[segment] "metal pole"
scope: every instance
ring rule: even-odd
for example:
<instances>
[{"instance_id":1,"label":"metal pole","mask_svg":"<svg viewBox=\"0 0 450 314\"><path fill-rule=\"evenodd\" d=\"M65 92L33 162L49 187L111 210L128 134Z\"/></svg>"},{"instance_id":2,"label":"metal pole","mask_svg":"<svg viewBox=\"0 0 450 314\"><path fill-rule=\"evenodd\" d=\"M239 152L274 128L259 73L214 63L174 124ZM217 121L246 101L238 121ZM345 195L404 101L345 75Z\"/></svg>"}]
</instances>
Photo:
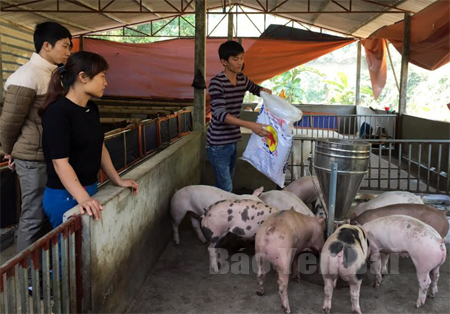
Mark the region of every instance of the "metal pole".
<instances>
[{"instance_id":1,"label":"metal pole","mask_svg":"<svg viewBox=\"0 0 450 314\"><path fill-rule=\"evenodd\" d=\"M336 198L337 178L338 164L336 163L332 163L331 166L330 180L329 195L328 213L327 226L327 238L331 236L332 233L333 235L334 229L335 207Z\"/></svg>"},{"instance_id":2,"label":"metal pole","mask_svg":"<svg viewBox=\"0 0 450 314\"><path fill-rule=\"evenodd\" d=\"M205 76L205 62L206 40L206 0L195 0L195 57L194 76L199 70L203 77ZM199 131L203 132L205 127L205 89L201 88L194 88L194 99L193 122L193 127L194 131Z\"/></svg>"},{"instance_id":3,"label":"metal pole","mask_svg":"<svg viewBox=\"0 0 450 314\"><path fill-rule=\"evenodd\" d=\"M361 45L362 47L361 41L358 41L357 46L357 58L356 77L356 83L355 100L355 104L356 106L360 105L360 95L361 67Z\"/></svg>"}]
</instances>

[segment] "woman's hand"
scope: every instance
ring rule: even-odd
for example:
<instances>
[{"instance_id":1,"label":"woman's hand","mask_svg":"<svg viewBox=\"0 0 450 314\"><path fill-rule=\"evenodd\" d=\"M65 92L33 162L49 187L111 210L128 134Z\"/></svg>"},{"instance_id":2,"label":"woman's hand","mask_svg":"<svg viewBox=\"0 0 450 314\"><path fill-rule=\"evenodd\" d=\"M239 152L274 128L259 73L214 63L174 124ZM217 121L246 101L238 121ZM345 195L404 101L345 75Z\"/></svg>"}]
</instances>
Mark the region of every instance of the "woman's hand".
<instances>
[{"instance_id":1,"label":"woman's hand","mask_svg":"<svg viewBox=\"0 0 450 314\"><path fill-rule=\"evenodd\" d=\"M94 216L95 220L99 220L101 217L101 211L103 208L97 199L90 198L80 202L79 201L80 214L84 214L85 210L87 212L89 216Z\"/></svg>"},{"instance_id":2,"label":"woman's hand","mask_svg":"<svg viewBox=\"0 0 450 314\"><path fill-rule=\"evenodd\" d=\"M269 133L268 132L266 128L268 125L263 124L254 122L252 122L252 124L250 127L251 131L261 137L267 137Z\"/></svg>"},{"instance_id":3,"label":"woman's hand","mask_svg":"<svg viewBox=\"0 0 450 314\"><path fill-rule=\"evenodd\" d=\"M126 179L120 179L117 183L116 185L121 187L130 188L132 189L133 195L135 195L137 194L139 190L139 186L138 185L134 180Z\"/></svg>"}]
</instances>

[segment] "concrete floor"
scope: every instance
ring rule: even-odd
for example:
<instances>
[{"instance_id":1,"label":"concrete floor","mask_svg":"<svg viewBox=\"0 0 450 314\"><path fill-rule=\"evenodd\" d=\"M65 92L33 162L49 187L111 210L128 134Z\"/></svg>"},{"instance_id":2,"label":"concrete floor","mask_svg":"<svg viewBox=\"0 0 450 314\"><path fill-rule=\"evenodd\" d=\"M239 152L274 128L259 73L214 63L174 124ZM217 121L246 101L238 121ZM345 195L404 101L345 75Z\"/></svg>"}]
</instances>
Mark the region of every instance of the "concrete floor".
<instances>
[{"instance_id":1,"label":"concrete floor","mask_svg":"<svg viewBox=\"0 0 450 314\"><path fill-rule=\"evenodd\" d=\"M250 268L249 272L239 274L235 271L224 274L210 274L209 269L209 260L207 246L200 243L189 225L183 224L180 233L181 244L177 246L171 241L152 272L146 280L139 293L130 303L127 313L282 313L275 274L272 270L266 277L265 296L256 296L256 273ZM364 277L361 290L360 305L363 313L449 313L450 308L449 247L447 245L447 259L440 272L439 293L435 299L428 299L421 309L414 308L418 292L418 285L414 266L411 259L399 259L399 274L386 276L378 290L372 288L373 275L369 274ZM299 283L291 281L288 288L289 301L292 313L321 313L323 298L323 287L320 275L314 274L303 278L303 282ZM351 305L349 288L339 284L333 295L332 313L351 313ZM254 253L251 244L240 252L235 248L229 251L248 254L251 258ZM249 267L243 267L245 272ZM228 259L229 264L234 263Z\"/></svg>"}]
</instances>

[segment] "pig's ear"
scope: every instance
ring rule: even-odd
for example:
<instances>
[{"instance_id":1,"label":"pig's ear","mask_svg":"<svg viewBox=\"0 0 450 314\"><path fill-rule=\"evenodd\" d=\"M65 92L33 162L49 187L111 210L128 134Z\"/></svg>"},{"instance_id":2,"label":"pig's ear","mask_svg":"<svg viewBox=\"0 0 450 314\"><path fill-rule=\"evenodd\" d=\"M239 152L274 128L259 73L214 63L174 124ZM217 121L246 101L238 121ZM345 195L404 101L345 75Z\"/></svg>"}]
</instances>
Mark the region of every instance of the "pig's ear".
<instances>
[{"instance_id":1,"label":"pig's ear","mask_svg":"<svg viewBox=\"0 0 450 314\"><path fill-rule=\"evenodd\" d=\"M253 192L252 195L259 197L264 190L264 187L262 186L260 187Z\"/></svg>"}]
</instances>

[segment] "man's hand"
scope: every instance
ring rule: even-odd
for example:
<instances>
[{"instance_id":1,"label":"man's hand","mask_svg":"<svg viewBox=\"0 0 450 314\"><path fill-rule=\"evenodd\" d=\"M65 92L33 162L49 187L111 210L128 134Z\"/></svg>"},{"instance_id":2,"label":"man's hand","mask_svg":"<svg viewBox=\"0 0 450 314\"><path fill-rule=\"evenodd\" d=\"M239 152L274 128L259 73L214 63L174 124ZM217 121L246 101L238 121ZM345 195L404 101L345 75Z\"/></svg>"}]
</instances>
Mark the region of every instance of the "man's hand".
<instances>
[{"instance_id":1,"label":"man's hand","mask_svg":"<svg viewBox=\"0 0 450 314\"><path fill-rule=\"evenodd\" d=\"M266 128L268 125L263 124L254 122L252 122L252 124L250 127L251 131L261 137L267 137L269 133Z\"/></svg>"},{"instance_id":2,"label":"man's hand","mask_svg":"<svg viewBox=\"0 0 450 314\"><path fill-rule=\"evenodd\" d=\"M8 168L12 170L13 172L15 169L15 164L11 155L5 155L4 158L4 160L8 160Z\"/></svg>"},{"instance_id":3,"label":"man's hand","mask_svg":"<svg viewBox=\"0 0 450 314\"><path fill-rule=\"evenodd\" d=\"M261 88L261 91L265 92L269 94L272 94L272 90L265 88Z\"/></svg>"}]
</instances>

